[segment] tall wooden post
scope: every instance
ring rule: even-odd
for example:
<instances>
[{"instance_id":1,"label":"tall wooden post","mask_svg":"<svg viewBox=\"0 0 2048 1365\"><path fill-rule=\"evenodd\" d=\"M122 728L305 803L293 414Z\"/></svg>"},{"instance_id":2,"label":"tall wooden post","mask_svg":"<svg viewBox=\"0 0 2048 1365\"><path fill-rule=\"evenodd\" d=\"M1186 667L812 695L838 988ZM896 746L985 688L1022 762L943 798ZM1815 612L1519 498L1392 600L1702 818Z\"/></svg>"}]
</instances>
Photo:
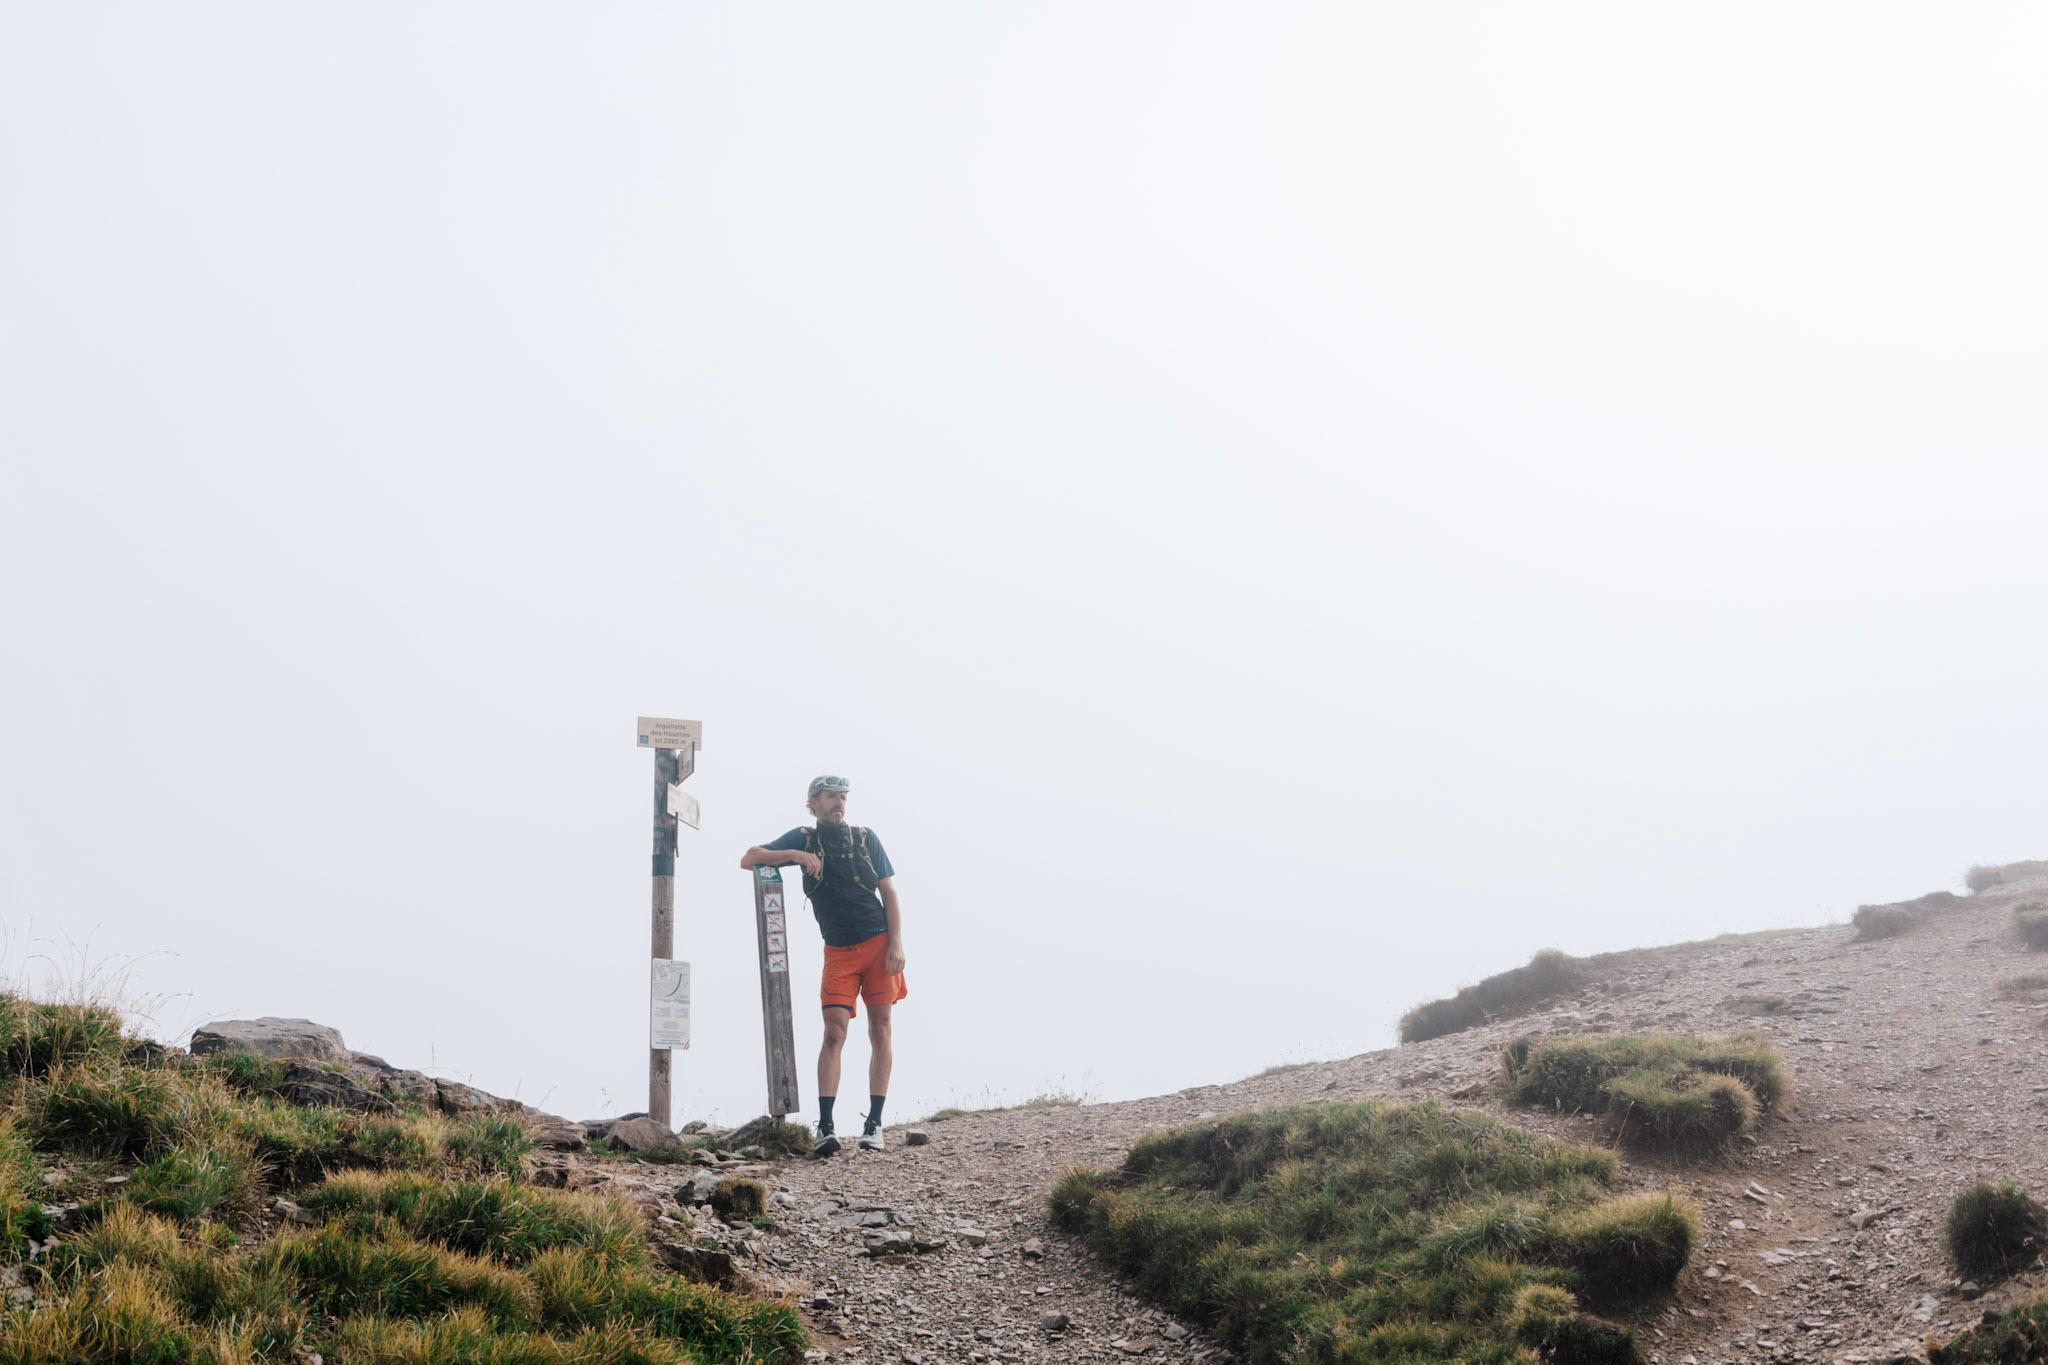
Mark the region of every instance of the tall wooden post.
<instances>
[{"instance_id":1,"label":"tall wooden post","mask_svg":"<svg viewBox=\"0 0 2048 1365\"><path fill-rule=\"evenodd\" d=\"M677 819L669 810L668 789L678 781L679 752L689 753L694 767L694 750L661 749L656 751L653 806L652 909L651 958L661 960L673 958L674 920L674 877L677 846ZM650 1048L648 1114L666 1128L672 1122L671 1054L668 1048Z\"/></svg>"},{"instance_id":2,"label":"tall wooden post","mask_svg":"<svg viewBox=\"0 0 2048 1365\"><path fill-rule=\"evenodd\" d=\"M760 961L769 1112L779 1119L801 1108L794 1048L784 885L780 866L757 866L754 879Z\"/></svg>"},{"instance_id":3,"label":"tall wooden post","mask_svg":"<svg viewBox=\"0 0 2048 1365\"><path fill-rule=\"evenodd\" d=\"M674 938L674 877L678 838L677 813L671 810L670 790L692 774L701 737L701 722L641 717L636 722L636 747L654 750L656 758L653 789L649 1059L649 1115L666 1127L672 1120L670 1048L688 1046L688 964L672 961ZM682 793L680 803L683 818L695 828L699 819L698 802Z\"/></svg>"}]
</instances>

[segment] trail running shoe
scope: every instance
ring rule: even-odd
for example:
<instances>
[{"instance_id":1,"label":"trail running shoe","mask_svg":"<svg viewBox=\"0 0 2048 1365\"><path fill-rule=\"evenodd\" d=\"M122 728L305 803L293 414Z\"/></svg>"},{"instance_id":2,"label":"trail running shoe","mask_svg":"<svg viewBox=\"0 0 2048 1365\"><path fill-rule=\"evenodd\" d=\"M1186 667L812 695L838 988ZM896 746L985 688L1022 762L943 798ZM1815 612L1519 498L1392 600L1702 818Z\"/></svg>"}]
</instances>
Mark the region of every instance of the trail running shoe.
<instances>
[{"instance_id":1,"label":"trail running shoe","mask_svg":"<svg viewBox=\"0 0 2048 1365\"><path fill-rule=\"evenodd\" d=\"M829 1130L820 1134L819 1138L812 1148L812 1156L818 1158L830 1157L838 1152L840 1148L840 1142L836 1135Z\"/></svg>"},{"instance_id":2,"label":"trail running shoe","mask_svg":"<svg viewBox=\"0 0 2048 1365\"><path fill-rule=\"evenodd\" d=\"M858 1140L858 1147L864 1150L879 1151L884 1149L884 1138L882 1126L876 1122L871 1121L865 1124L862 1135Z\"/></svg>"}]
</instances>

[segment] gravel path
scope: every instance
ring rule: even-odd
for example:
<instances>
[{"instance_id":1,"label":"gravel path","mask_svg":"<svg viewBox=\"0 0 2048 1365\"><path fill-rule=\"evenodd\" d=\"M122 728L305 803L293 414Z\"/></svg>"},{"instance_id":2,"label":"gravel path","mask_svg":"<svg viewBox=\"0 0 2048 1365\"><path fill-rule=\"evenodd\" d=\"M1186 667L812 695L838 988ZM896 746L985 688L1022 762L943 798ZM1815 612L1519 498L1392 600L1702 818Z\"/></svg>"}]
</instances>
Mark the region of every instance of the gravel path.
<instances>
[{"instance_id":1,"label":"gravel path","mask_svg":"<svg viewBox=\"0 0 2048 1365\"><path fill-rule=\"evenodd\" d=\"M751 1167L774 1191L776 1228L755 1234L738 1265L761 1285L798 1295L817 1338L817 1358L932 1364L957 1361L1224 1361L1223 1347L1127 1294L1079 1244L1049 1227L1043 1196L1064 1169L1114 1166L1134 1138L1154 1129L1257 1106L1374 1096L1441 1097L1559 1137L1592 1141L1593 1120L1505 1109L1485 1091L1502 1044L1522 1032L1763 1029L1783 1050L1795 1073L1796 1097L1735 1160L1706 1169L1629 1159L1625 1177L1633 1188L1677 1190L1702 1207L1707 1235L1670 1299L1636 1319L1653 1362L1913 1360L1925 1335L1948 1336L1976 1321L1982 1310L2043 1289L2039 1270L1979 1298L1942 1266L1937 1239L1949 1199L1978 1177L2005 1174L2048 1194L2048 1044L2043 1008L2000 998L1999 982L2048 961L2021 949L2010 920L2021 886L1969 899L1898 938L1858 945L1846 926L1616 955L1578 995L1530 1016L1435 1040L1140 1101L971 1115L928 1125L929 1145L911 1146L892 1128L890 1150ZM571 1181L602 1180L685 1225L693 1215L673 1195L699 1172L693 1168L593 1163ZM1783 997L1779 1012L1757 1015L1742 997Z\"/></svg>"}]
</instances>

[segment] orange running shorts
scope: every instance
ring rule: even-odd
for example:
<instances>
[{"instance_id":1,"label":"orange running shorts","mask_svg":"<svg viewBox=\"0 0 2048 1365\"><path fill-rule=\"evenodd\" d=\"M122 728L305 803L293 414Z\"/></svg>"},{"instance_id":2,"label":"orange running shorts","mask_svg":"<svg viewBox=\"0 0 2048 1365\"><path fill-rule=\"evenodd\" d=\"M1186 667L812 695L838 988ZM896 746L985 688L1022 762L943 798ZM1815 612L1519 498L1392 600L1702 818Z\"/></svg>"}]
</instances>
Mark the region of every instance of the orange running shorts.
<instances>
[{"instance_id":1,"label":"orange running shorts","mask_svg":"<svg viewBox=\"0 0 2048 1365\"><path fill-rule=\"evenodd\" d=\"M858 1017L858 1001L865 1000L870 1006L892 1004L907 997L905 974L886 975L883 970L889 942L886 931L847 948L825 945L820 1004L827 1007L837 1006L847 1009L850 1017Z\"/></svg>"}]
</instances>

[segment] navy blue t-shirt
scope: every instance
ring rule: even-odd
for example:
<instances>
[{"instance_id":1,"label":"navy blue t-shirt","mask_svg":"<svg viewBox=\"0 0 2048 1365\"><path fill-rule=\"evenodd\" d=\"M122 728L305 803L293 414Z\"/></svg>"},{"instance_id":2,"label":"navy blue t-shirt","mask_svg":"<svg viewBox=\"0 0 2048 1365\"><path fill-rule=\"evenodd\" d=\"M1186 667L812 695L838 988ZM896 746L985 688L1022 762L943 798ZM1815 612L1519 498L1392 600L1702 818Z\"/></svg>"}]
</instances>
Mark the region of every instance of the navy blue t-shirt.
<instances>
[{"instance_id":1,"label":"navy blue t-shirt","mask_svg":"<svg viewBox=\"0 0 2048 1365\"><path fill-rule=\"evenodd\" d=\"M863 891L856 885L835 880L819 884L816 894L807 893L826 944L835 947L851 947L887 930L887 917L878 891ZM866 850L879 878L893 877L895 871L879 838L871 828L866 833ZM759 847L773 851L802 851L805 847L806 827L798 827Z\"/></svg>"}]
</instances>

